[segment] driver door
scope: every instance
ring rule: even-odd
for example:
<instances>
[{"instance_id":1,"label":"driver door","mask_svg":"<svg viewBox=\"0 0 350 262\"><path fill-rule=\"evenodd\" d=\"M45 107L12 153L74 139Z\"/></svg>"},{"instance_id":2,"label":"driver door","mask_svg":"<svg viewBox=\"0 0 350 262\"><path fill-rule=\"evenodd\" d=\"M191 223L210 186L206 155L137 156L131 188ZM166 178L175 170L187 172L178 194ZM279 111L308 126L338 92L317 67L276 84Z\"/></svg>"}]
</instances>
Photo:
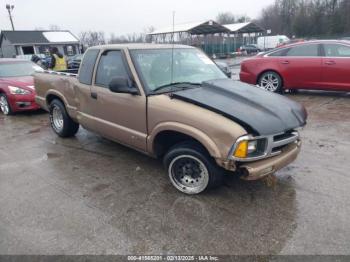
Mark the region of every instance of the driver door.
<instances>
[{"instance_id":1,"label":"driver door","mask_svg":"<svg viewBox=\"0 0 350 262\"><path fill-rule=\"evenodd\" d=\"M105 50L100 56L97 67L91 90L92 101L90 110L95 121L95 128L97 132L106 137L142 151L146 151L147 126L146 109L146 97L140 92L136 95L125 93L115 93L109 90L109 84L113 78L118 77L126 78L130 83L134 82L130 69L129 69L125 55L122 50Z\"/></svg>"}]
</instances>

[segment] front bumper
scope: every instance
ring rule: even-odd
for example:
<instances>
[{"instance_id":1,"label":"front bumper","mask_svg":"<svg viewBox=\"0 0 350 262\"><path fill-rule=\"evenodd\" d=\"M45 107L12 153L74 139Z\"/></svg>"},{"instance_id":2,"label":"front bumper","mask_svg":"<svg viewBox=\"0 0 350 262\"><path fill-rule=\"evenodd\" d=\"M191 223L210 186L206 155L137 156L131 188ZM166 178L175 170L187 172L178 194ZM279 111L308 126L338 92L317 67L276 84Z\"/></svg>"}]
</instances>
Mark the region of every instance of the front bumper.
<instances>
[{"instance_id":1,"label":"front bumper","mask_svg":"<svg viewBox=\"0 0 350 262\"><path fill-rule=\"evenodd\" d=\"M13 112L28 111L36 110L40 109L40 107L35 101L35 95L33 94L29 94L31 95L11 95L7 98L9 98L9 103Z\"/></svg>"},{"instance_id":2,"label":"front bumper","mask_svg":"<svg viewBox=\"0 0 350 262\"><path fill-rule=\"evenodd\" d=\"M293 162L297 157L300 152L301 148L301 141L291 144L284 148L282 153L280 155L266 159L250 163L244 163L238 167L238 171L241 175L241 178L245 180L257 180L265 177L272 174Z\"/></svg>"},{"instance_id":3,"label":"front bumper","mask_svg":"<svg viewBox=\"0 0 350 262\"><path fill-rule=\"evenodd\" d=\"M256 76L252 74L247 72L241 71L239 75L241 83L242 82L244 82L249 84L256 85Z\"/></svg>"}]
</instances>

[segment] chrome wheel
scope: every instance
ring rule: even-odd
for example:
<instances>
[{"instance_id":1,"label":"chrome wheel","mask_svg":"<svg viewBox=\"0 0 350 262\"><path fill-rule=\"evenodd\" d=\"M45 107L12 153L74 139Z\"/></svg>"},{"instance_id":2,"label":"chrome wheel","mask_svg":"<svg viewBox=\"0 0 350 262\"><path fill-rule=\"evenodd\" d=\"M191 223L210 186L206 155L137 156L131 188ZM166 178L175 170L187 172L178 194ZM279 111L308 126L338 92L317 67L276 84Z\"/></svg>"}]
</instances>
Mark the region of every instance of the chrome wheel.
<instances>
[{"instance_id":1,"label":"chrome wheel","mask_svg":"<svg viewBox=\"0 0 350 262\"><path fill-rule=\"evenodd\" d=\"M6 115L8 115L10 112L10 110L8 102L5 96L0 96L0 107L2 112Z\"/></svg>"},{"instance_id":2,"label":"chrome wheel","mask_svg":"<svg viewBox=\"0 0 350 262\"><path fill-rule=\"evenodd\" d=\"M203 162L199 159L193 156L189 155L182 155L173 159L170 164L168 171L170 179L173 185L179 190L185 193L190 194L197 194L205 190L208 185L209 181L209 173L207 168Z\"/></svg>"},{"instance_id":3,"label":"chrome wheel","mask_svg":"<svg viewBox=\"0 0 350 262\"><path fill-rule=\"evenodd\" d=\"M264 89L268 91L274 92L278 91L278 90L280 86L280 79L275 74L271 73L267 73L263 75L260 80L260 86Z\"/></svg>"},{"instance_id":4,"label":"chrome wheel","mask_svg":"<svg viewBox=\"0 0 350 262\"><path fill-rule=\"evenodd\" d=\"M64 122L63 118L63 114L61 110L58 106L54 105L53 109L52 110L51 121L52 125L56 132L61 132L63 128Z\"/></svg>"}]
</instances>

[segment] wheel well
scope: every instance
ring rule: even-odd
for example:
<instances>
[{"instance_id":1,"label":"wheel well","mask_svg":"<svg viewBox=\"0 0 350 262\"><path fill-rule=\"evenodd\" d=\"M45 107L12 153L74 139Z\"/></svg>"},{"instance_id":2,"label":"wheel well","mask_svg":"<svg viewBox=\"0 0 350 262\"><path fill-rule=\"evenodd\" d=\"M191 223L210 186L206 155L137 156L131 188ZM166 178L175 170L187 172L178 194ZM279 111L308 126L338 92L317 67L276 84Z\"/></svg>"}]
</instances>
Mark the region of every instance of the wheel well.
<instances>
[{"instance_id":1,"label":"wheel well","mask_svg":"<svg viewBox=\"0 0 350 262\"><path fill-rule=\"evenodd\" d=\"M173 131L163 131L156 135L156 136L154 140L153 148L155 154L158 158L163 156L168 152L170 148L177 144L184 142L193 142L199 145L200 146L209 154L208 150L197 140L194 138L188 135L179 132Z\"/></svg>"},{"instance_id":2,"label":"wheel well","mask_svg":"<svg viewBox=\"0 0 350 262\"><path fill-rule=\"evenodd\" d=\"M59 100L64 104L63 100L58 96L57 95L49 94L46 98L46 102L48 106L49 107L51 103L54 99L58 99Z\"/></svg>"},{"instance_id":3,"label":"wheel well","mask_svg":"<svg viewBox=\"0 0 350 262\"><path fill-rule=\"evenodd\" d=\"M269 72L273 72L277 74L281 78L282 84L282 88L284 85L284 80L280 73L275 70L269 69L267 70L265 70L259 74L256 80L256 84L258 84L259 80L264 73Z\"/></svg>"}]
</instances>

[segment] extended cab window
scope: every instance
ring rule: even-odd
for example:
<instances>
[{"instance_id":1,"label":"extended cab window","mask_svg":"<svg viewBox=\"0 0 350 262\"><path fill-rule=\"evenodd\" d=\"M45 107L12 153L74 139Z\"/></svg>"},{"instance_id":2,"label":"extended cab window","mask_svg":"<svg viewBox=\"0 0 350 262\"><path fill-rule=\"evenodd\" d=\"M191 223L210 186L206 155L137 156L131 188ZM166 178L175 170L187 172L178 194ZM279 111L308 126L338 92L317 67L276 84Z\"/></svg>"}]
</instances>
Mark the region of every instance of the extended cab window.
<instances>
[{"instance_id":1,"label":"extended cab window","mask_svg":"<svg viewBox=\"0 0 350 262\"><path fill-rule=\"evenodd\" d=\"M324 48L326 57L350 57L350 46L341 45L337 44L324 44Z\"/></svg>"},{"instance_id":2,"label":"extended cab window","mask_svg":"<svg viewBox=\"0 0 350 262\"><path fill-rule=\"evenodd\" d=\"M301 57L317 57L319 53L318 50L320 45L314 44L310 45L302 45L294 47L293 47L288 51L286 55L288 56Z\"/></svg>"},{"instance_id":3,"label":"extended cab window","mask_svg":"<svg viewBox=\"0 0 350 262\"><path fill-rule=\"evenodd\" d=\"M106 87L107 87L113 78L118 77L122 77L128 79L129 79L129 76L126 69L123 58L123 55L121 51L107 51L102 54L102 55L100 59L96 74L96 77L95 84L99 86Z\"/></svg>"},{"instance_id":4,"label":"extended cab window","mask_svg":"<svg viewBox=\"0 0 350 262\"><path fill-rule=\"evenodd\" d=\"M96 60L99 52L100 51L96 49L93 49L89 50L85 53L83 61L79 71L79 82L87 85L91 85L92 83L92 77Z\"/></svg>"}]
</instances>

